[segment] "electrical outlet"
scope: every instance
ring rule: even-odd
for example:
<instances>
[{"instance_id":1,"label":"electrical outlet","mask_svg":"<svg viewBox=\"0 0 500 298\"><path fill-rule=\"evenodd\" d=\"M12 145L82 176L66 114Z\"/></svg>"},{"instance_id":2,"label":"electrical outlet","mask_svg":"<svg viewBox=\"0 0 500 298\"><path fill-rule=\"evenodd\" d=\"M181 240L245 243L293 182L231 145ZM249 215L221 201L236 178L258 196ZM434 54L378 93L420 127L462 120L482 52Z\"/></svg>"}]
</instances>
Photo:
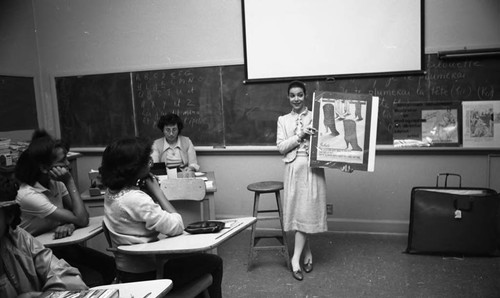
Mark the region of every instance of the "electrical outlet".
<instances>
[{"instance_id":1,"label":"electrical outlet","mask_svg":"<svg viewBox=\"0 0 500 298\"><path fill-rule=\"evenodd\" d=\"M332 215L333 213L333 205L331 204L327 204L326 207L327 213L328 215Z\"/></svg>"}]
</instances>

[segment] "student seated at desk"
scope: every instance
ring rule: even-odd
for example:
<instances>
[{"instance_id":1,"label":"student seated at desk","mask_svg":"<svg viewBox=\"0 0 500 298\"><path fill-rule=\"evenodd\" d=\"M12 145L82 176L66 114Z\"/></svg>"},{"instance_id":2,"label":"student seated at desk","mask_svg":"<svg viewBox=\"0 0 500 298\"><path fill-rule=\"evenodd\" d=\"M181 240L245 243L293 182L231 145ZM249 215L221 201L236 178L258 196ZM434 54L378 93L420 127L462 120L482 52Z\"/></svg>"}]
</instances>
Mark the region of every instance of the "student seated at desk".
<instances>
[{"instance_id":1,"label":"student seated at desk","mask_svg":"<svg viewBox=\"0 0 500 298\"><path fill-rule=\"evenodd\" d=\"M181 135L182 130L184 126L181 118L175 114L171 113L166 115L161 116L157 124L157 128L164 134L164 137L155 140L152 146L152 152L151 156L154 162L164 162L168 168L178 168L179 171L186 171L191 172L198 171L200 167L197 162L197 158L193 143L191 141L188 137Z\"/></svg>"},{"instance_id":2,"label":"student seated at desk","mask_svg":"<svg viewBox=\"0 0 500 298\"><path fill-rule=\"evenodd\" d=\"M150 173L149 162L151 150L151 143L141 138L124 138L110 144L104 151L100 171L102 183L108 188L105 195L104 209L105 213L104 222L109 230L113 246L136 244L157 241L160 233L170 237L183 233L184 226L181 216L170 203L162 192L158 183ZM211 298L221 297L221 286L223 271L222 260L218 255L200 253L171 259L165 265L163 278L171 279L173 283L173 290L209 272L213 278L213 283L208 289ZM117 255L116 262L120 264L119 268L127 268L126 272L119 272L119 279L123 282L129 282L156 279L156 266L154 256Z\"/></svg>"},{"instance_id":3,"label":"student seated at desk","mask_svg":"<svg viewBox=\"0 0 500 298\"><path fill-rule=\"evenodd\" d=\"M77 189L76 184L68 168L69 163L66 157L68 150L63 143L54 141L51 136L42 130L37 130L34 134L31 142L27 149L22 153L16 165L15 176L21 183L16 199L21 208L22 213L20 226L28 232L35 236L54 230L54 239L63 238L71 235L76 228L87 226L89 221L89 216ZM78 245L69 245L52 249L54 253L58 258L63 258L68 262L82 271L85 281L91 286L110 283L115 277L114 262L113 258L97 251ZM94 271L101 273L102 279L92 280ZM95 269L88 274L86 269Z\"/></svg>"},{"instance_id":4,"label":"student seated at desk","mask_svg":"<svg viewBox=\"0 0 500 298\"><path fill-rule=\"evenodd\" d=\"M21 211L15 200L18 188L17 184L4 176L0 176L0 297L34 298L39 296L41 291L54 290L83 290L88 288L81 278L78 269L72 267L63 260L57 259L49 248L46 248L27 232L19 227Z\"/></svg>"}]
</instances>

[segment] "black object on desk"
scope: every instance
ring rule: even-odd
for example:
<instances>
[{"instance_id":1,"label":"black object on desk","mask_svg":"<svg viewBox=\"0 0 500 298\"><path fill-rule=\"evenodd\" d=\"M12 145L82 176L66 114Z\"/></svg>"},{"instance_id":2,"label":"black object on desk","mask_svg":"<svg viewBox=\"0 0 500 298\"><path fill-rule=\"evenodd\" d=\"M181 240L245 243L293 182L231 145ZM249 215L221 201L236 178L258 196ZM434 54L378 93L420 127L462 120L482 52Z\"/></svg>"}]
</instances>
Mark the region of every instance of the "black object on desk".
<instances>
[{"instance_id":1,"label":"black object on desk","mask_svg":"<svg viewBox=\"0 0 500 298\"><path fill-rule=\"evenodd\" d=\"M150 172L155 175L167 175L167 173L166 166L164 162L156 162L158 163L153 163L153 164L150 169Z\"/></svg>"}]
</instances>

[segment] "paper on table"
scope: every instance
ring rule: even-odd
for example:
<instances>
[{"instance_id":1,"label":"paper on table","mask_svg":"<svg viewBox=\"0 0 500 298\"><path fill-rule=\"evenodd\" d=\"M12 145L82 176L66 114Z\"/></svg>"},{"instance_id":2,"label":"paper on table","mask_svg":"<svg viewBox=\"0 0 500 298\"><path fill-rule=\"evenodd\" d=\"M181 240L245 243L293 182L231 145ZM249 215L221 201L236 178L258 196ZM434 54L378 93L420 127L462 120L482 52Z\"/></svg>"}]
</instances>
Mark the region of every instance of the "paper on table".
<instances>
[{"instance_id":1,"label":"paper on table","mask_svg":"<svg viewBox=\"0 0 500 298\"><path fill-rule=\"evenodd\" d=\"M205 181L206 187L207 188L213 188L214 186L213 185L213 181L207 181L209 180Z\"/></svg>"}]
</instances>

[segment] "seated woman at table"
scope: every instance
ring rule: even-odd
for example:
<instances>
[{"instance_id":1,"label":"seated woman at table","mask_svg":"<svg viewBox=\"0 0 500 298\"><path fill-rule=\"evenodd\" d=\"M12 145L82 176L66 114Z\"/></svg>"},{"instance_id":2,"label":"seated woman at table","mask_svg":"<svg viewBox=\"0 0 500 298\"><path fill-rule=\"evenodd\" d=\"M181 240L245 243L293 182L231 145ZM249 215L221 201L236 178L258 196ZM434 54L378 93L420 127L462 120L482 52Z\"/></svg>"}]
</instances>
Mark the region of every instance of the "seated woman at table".
<instances>
[{"instance_id":1,"label":"seated woman at table","mask_svg":"<svg viewBox=\"0 0 500 298\"><path fill-rule=\"evenodd\" d=\"M0 175L0 297L34 298L39 296L42 291L55 290L83 290L87 288L80 275L79 271L64 261L55 257L50 249L45 247L25 230L19 227L21 211L15 199L19 187L16 182Z\"/></svg>"},{"instance_id":2,"label":"seated woman at table","mask_svg":"<svg viewBox=\"0 0 500 298\"><path fill-rule=\"evenodd\" d=\"M161 116L157 124L157 128L164 134L164 137L155 140L152 146L152 152L151 156L154 162L164 162L168 168L178 168L179 171L185 171L190 172L197 171L201 168L198 164L197 158L193 143L191 141L188 137L181 135L184 126L183 122L179 116L170 112L169 114Z\"/></svg>"},{"instance_id":3,"label":"seated woman at table","mask_svg":"<svg viewBox=\"0 0 500 298\"><path fill-rule=\"evenodd\" d=\"M69 170L69 163L67 159L68 148L61 142L55 141L46 131L36 130L30 144L21 155L16 165L15 176L21 184L16 199L21 208L22 213L20 226L34 236L49 232L53 230L55 239L71 236L75 228L87 226L89 222L89 216L77 189L76 184ZM52 249L54 253L58 258L63 258L73 266L79 268L84 274L84 280L91 286L110 283L115 276L114 261L111 257L92 249L75 244ZM89 268L98 271L102 276L102 280L95 280L92 270L86 274Z\"/></svg>"},{"instance_id":4,"label":"seated woman at table","mask_svg":"<svg viewBox=\"0 0 500 298\"><path fill-rule=\"evenodd\" d=\"M105 213L104 222L109 230L113 246L145 243L157 241L160 233L169 236L182 234L184 227L181 216L166 198L157 181L150 173L149 162L151 151L151 143L141 138L123 138L112 143L104 150L100 171L102 182L108 189L105 195ZM218 255L200 253L172 259L167 262L164 269L165 277L173 281L173 290L207 273L211 274L213 278L213 284L208 288L210 297L221 297L221 286L223 271L222 260ZM156 266L154 256L116 255L116 261L125 272L118 272L121 282L126 282L156 279Z\"/></svg>"}]
</instances>

